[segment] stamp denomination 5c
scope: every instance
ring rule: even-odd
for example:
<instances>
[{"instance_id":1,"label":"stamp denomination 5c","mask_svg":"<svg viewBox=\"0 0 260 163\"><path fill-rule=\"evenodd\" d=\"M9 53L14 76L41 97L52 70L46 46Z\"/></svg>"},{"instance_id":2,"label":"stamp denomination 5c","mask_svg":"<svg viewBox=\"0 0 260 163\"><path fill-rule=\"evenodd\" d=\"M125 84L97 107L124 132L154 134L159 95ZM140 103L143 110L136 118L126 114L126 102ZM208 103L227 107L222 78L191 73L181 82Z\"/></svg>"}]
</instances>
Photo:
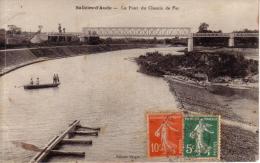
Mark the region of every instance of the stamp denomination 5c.
<instances>
[{"instance_id":1,"label":"stamp denomination 5c","mask_svg":"<svg viewBox=\"0 0 260 163\"><path fill-rule=\"evenodd\" d=\"M148 145L148 156L151 157L161 157L178 156L176 157L182 156L183 140L183 117L182 113L149 113L148 112L147 117Z\"/></svg>"},{"instance_id":2,"label":"stamp denomination 5c","mask_svg":"<svg viewBox=\"0 0 260 163\"><path fill-rule=\"evenodd\" d=\"M184 156L190 158L206 158L204 159L212 158L219 159L220 153L220 117L218 116L196 116L192 117L185 117L184 120Z\"/></svg>"}]
</instances>

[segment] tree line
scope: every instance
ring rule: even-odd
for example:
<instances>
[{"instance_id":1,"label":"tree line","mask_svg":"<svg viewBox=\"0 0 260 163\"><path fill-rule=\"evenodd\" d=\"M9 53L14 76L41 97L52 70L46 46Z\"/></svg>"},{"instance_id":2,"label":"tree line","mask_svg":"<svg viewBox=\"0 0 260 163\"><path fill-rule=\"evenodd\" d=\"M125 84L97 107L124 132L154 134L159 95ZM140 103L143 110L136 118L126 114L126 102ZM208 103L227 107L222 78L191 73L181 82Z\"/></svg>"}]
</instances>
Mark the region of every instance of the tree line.
<instances>
[{"instance_id":1,"label":"tree line","mask_svg":"<svg viewBox=\"0 0 260 163\"><path fill-rule=\"evenodd\" d=\"M194 41L195 45L200 46L228 46L228 44L229 38L221 37L216 37L208 38L204 37L206 38L194 38ZM258 46L258 38L251 37L249 38L244 37L239 37L234 39L236 48L237 47L252 47L257 48ZM198 32L196 33L222 33L222 31L220 30L210 30L209 28L209 24L208 24L204 22L200 24L200 25L198 28ZM258 30L242 29L244 30L238 30L232 32L234 33L259 33L259 31Z\"/></svg>"}]
</instances>

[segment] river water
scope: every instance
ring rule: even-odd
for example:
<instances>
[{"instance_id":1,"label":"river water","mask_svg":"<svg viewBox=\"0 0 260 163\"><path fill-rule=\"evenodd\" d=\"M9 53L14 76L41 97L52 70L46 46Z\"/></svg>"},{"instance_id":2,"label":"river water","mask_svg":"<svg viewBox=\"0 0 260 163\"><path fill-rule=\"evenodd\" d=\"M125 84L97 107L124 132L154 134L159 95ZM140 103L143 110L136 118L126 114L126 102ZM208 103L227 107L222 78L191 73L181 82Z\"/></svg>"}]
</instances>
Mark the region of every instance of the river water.
<instances>
[{"instance_id":1,"label":"river water","mask_svg":"<svg viewBox=\"0 0 260 163\"><path fill-rule=\"evenodd\" d=\"M84 139L93 139L93 146L63 146L64 150L79 151L85 151L86 155L85 160L113 161L111 160L126 161L136 159L140 161L147 160L146 151L147 142L146 135L146 126L145 113L155 111L176 111L176 103L174 97L170 92L167 83L161 78L152 77L137 72L138 68L137 64L130 59L143 54L148 51L153 51L157 50L164 53L168 53L179 54L175 51L183 48L169 47L166 48L135 49L101 53L47 61L24 67L10 73L0 78L0 106L1 110L0 115L1 124L0 139L1 160L5 162L9 160L27 162L34 156L36 152L22 148L17 142L22 142L42 147L51 139L67 128L68 124L75 120L80 120L82 125L93 127L101 127L101 134L97 137L78 137ZM28 83L31 76L35 79L39 77L41 83L47 83L52 82L53 73L58 73L60 78L61 83L60 88L35 90L24 90L22 86ZM66 161L75 160L75 158L65 158L55 157L48 161Z\"/></svg>"}]
</instances>

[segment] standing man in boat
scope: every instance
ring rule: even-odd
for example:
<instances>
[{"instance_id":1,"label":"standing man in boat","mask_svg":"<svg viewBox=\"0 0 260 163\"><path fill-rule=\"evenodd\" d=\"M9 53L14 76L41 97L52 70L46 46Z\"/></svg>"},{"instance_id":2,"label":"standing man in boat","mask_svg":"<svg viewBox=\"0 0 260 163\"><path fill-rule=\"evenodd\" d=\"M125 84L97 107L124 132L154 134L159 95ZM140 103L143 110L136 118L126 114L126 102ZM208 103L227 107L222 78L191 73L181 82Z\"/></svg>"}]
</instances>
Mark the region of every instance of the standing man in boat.
<instances>
[{"instance_id":1,"label":"standing man in boat","mask_svg":"<svg viewBox=\"0 0 260 163\"><path fill-rule=\"evenodd\" d=\"M37 77L37 79L36 84L39 85L39 77Z\"/></svg>"},{"instance_id":2,"label":"standing man in boat","mask_svg":"<svg viewBox=\"0 0 260 163\"><path fill-rule=\"evenodd\" d=\"M33 78L31 78L30 83L32 86L33 84Z\"/></svg>"},{"instance_id":3,"label":"standing man in boat","mask_svg":"<svg viewBox=\"0 0 260 163\"><path fill-rule=\"evenodd\" d=\"M57 80L56 74L54 74L53 77L53 84L56 84Z\"/></svg>"},{"instance_id":4,"label":"standing man in boat","mask_svg":"<svg viewBox=\"0 0 260 163\"><path fill-rule=\"evenodd\" d=\"M57 83L61 82L59 80L59 77L57 73L56 76Z\"/></svg>"}]
</instances>

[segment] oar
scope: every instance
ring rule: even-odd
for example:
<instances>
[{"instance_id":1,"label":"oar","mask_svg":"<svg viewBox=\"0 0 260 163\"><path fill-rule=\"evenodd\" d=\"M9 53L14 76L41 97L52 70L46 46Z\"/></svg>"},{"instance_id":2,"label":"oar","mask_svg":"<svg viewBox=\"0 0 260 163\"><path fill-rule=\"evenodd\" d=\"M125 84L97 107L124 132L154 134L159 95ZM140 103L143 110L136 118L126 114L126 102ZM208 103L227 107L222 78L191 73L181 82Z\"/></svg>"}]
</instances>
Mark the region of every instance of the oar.
<instances>
[{"instance_id":1,"label":"oar","mask_svg":"<svg viewBox=\"0 0 260 163\"><path fill-rule=\"evenodd\" d=\"M20 88L24 86L25 85L15 86L17 85L13 86L16 88Z\"/></svg>"},{"instance_id":2,"label":"oar","mask_svg":"<svg viewBox=\"0 0 260 163\"><path fill-rule=\"evenodd\" d=\"M16 141L12 141L13 144L17 146L15 147L20 147L26 150L38 152L42 151L43 150L38 147L32 144L22 142Z\"/></svg>"}]
</instances>

